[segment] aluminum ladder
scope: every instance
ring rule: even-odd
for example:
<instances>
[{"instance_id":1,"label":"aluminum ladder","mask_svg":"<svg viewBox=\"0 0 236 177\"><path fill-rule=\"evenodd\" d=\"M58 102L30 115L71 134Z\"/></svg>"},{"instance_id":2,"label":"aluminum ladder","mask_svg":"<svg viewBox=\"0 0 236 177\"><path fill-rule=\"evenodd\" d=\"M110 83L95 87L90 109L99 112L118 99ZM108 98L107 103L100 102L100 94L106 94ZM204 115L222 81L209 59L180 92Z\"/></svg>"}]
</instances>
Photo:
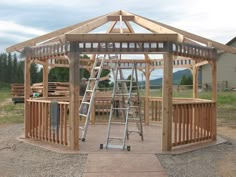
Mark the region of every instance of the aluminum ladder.
<instances>
[{"instance_id":1,"label":"aluminum ladder","mask_svg":"<svg viewBox=\"0 0 236 177\"><path fill-rule=\"evenodd\" d=\"M134 132L138 133L141 137L142 142L143 140L143 133L141 113L141 107L138 86L138 81L137 68L135 62L131 68L121 66L120 62L117 61L115 71L114 85L113 89L112 98L112 102L110 110L109 119L105 144L100 144L100 149L107 148L105 149L112 148L125 150L126 148L128 151L132 150L130 146L126 145L126 140L129 139L129 135ZM111 135L111 131L114 125L122 126L123 128L122 135L116 136ZM123 122L117 122L112 119L114 119L113 114L116 111L121 111L123 116ZM130 80L126 80L123 76L122 69L132 69L131 73ZM121 102L118 108L116 103L117 99ZM134 126L129 130L129 124L132 125L136 125L135 129ZM125 88L127 82L129 85L129 89ZM134 83L136 83L137 88L134 89ZM117 142L112 144L112 141L116 141ZM133 98L136 98L134 102ZM119 79L118 77L119 74Z\"/></svg>"},{"instance_id":2,"label":"aluminum ladder","mask_svg":"<svg viewBox=\"0 0 236 177\"><path fill-rule=\"evenodd\" d=\"M81 104L80 103L79 114L80 118L84 118L85 120L85 121L84 125L79 127L82 132L82 135L80 139L85 142L88 126L90 119L91 112L92 106L93 105L96 92L96 89L98 85L101 74L103 67L106 55L105 54L101 56L102 57L97 56L94 62L93 66L91 70L90 78L88 80L86 88Z\"/></svg>"}]
</instances>

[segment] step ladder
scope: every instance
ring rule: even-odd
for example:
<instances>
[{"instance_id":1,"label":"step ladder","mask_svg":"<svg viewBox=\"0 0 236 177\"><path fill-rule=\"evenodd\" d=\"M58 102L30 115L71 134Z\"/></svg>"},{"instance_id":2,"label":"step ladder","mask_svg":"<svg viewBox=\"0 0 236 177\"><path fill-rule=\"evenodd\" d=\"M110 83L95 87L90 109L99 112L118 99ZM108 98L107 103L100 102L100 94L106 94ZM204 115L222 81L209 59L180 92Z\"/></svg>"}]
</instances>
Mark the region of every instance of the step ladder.
<instances>
[{"instance_id":1,"label":"step ladder","mask_svg":"<svg viewBox=\"0 0 236 177\"><path fill-rule=\"evenodd\" d=\"M80 118L85 120L84 123L84 125L79 127L82 133L81 134L81 138L79 138L83 141L85 141L87 132L88 126L90 119L90 117L92 106L93 105L96 92L96 89L98 85L101 74L103 67L106 55L105 54L101 56L97 55L97 57L94 62L93 66L91 70L90 78L88 80L86 88L81 104L80 103L79 114Z\"/></svg>"},{"instance_id":2,"label":"step ladder","mask_svg":"<svg viewBox=\"0 0 236 177\"><path fill-rule=\"evenodd\" d=\"M135 62L130 69L132 69L131 74L130 80L124 79L122 69L129 69L126 67L122 67L119 61L116 64L115 73L114 84L112 96L112 103L111 105L109 119L105 144L100 144L100 149L107 148L105 149L112 148L125 150L126 148L128 151L132 150L130 146L126 145L126 140L129 139L129 135L134 132L138 133L141 137L142 142L143 140L143 133L141 113L141 108L138 85L138 81L137 68ZM123 118L123 122L118 122L114 121L113 113L118 110L121 111ZM119 136L114 136L112 132L111 132L114 126L121 126L123 130L119 132ZM118 100L122 103L116 108L116 102ZM129 89L126 88L126 83L129 83ZM135 84L136 82L136 88L134 88Z\"/></svg>"}]
</instances>

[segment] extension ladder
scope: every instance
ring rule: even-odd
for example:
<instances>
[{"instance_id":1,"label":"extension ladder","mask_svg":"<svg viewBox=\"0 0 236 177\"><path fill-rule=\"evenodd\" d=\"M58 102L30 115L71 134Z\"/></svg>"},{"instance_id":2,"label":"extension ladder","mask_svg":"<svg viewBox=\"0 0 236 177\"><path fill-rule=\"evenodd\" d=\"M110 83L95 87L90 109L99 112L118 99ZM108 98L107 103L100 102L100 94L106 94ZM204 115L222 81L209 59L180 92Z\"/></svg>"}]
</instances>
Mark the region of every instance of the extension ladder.
<instances>
[{"instance_id":1,"label":"extension ladder","mask_svg":"<svg viewBox=\"0 0 236 177\"><path fill-rule=\"evenodd\" d=\"M126 148L129 152L131 149L131 147L126 145L126 139L128 139L130 134L134 132L138 133L141 137L142 142L143 140L143 132L141 114L140 99L139 94L138 83L137 68L135 62L131 68L123 67L117 59L115 70L115 74L113 91L112 96L112 102L110 110L109 119L105 144L100 144L100 149L106 148L113 148L125 150ZM122 126L123 128L122 134L118 136L111 135L111 131L114 126ZM121 111L123 116L123 122L114 121L113 113L116 111ZM130 79L128 80L124 79L122 69L132 69ZM122 103L117 107L116 103L117 99ZM129 89L126 88L126 83L129 83ZM130 125L136 125L134 126L130 130ZM132 100L133 96L135 96L136 100ZM134 83L136 83L136 87L134 90ZM112 144L112 141L116 141L117 142Z\"/></svg>"},{"instance_id":2,"label":"extension ladder","mask_svg":"<svg viewBox=\"0 0 236 177\"><path fill-rule=\"evenodd\" d=\"M84 125L79 127L82 132L81 140L84 141L85 141L86 136L91 112L92 106L94 102L95 92L96 94L96 89L98 85L101 74L103 67L106 55L105 54L101 57L97 56L97 58L96 58L92 68L91 71L90 77L88 80L86 88L82 101L80 105L79 111L79 115L80 117L85 119Z\"/></svg>"}]
</instances>

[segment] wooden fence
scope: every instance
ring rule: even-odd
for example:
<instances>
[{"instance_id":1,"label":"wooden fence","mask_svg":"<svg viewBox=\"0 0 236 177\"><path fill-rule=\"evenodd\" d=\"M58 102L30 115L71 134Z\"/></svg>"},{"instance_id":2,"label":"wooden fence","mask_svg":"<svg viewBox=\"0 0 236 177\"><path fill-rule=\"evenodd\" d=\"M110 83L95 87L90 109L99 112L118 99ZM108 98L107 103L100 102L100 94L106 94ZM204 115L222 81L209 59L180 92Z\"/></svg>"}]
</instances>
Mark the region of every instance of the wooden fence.
<instances>
[{"instance_id":1,"label":"wooden fence","mask_svg":"<svg viewBox=\"0 0 236 177\"><path fill-rule=\"evenodd\" d=\"M206 140L208 139L212 139L214 135L215 117L216 119L215 110L216 106L215 102L211 101L202 101L196 102L192 101L194 102L182 103L174 103L173 106L173 125L172 130L173 138L173 146L177 146L187 144L193 143Z\"/></svg>"},{"instance_id":2,"label":"wooden fence","mask_svg":"<svg viewBox=\"0 0 236 177\"><path fill-rule=\"evenodd\" d=\"M216 108L216 103L212 101L203 100L199 99L183 99L179 98L177 99L173 99L173 109L172 132L172 137L173 147L182 145L187 144L193 143L210 139L215 135L215 127L216 116L215 112ZM59 115L57 127L52 124L51 111L51 107L52 100L32 99L26 101L29 107L29 111L27 116L28 130L27 135L32 138L51 142L68 146L68 130L69 106L69 102L64 100L57 102L58 104ZM93 124L101 122L107 122L109 117L111 102L111 97L95 97L95 109L92 113L91 123ZM149 97L149 110L148 119L153 122L161 121L162 113L162 98ZM145 98L141 97L142 102L141 106L142 110L142 114L144 115L144 102ZM122 117L123 116L119 116L119 112L112 115L117 117L117 121L121 121Z\"/></svg>"},{"instance_id":3,"label":"wooden fence","mask_svg":"<svg viewBox=\"0 0 236 177\"><path fill-rule=\"evenodd\" d=\"M59 122L58 126L53 125L50 117L51 113L51 111L50 107L51 101L39 100L28 100L27 103L29 107L29 111L27 117L28 129L29 131L27 132L28 136L32 138L51 142L64 145L68 145L68 126L67 128L69 104L68 102L58 102L59 112Z\"/></svg>"}]
</instances>

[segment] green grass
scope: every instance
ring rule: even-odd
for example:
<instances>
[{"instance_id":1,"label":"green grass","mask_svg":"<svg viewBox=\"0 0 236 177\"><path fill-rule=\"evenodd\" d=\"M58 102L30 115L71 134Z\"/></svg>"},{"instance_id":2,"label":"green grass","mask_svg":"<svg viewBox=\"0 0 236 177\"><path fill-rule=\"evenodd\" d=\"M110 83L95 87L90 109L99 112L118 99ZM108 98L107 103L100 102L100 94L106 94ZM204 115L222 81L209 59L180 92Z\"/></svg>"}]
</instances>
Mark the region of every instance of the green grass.
<instances>
[{"instance_id":1,"label":"green grass","mask_svg":"<svg viewBox=\"0 0 236 177\"><path fill-rule=\"evenodd\" d=\"M8 87L1 87L0 90L0 100L1 102L9 98L10 98L10 88Z\"/></svg>"},{"instance_id":2,"label":"green grass","mask_svg":"<svg viewBox=\"0 0 236 177\"><path fill-rule=\"evenodd\" d=\"M236 110L236 91L234 92L218 92L217 95L217 102L218 106L224 106L235 107ZM182 90L178 92L174 90L173 93L173 97L191 98L192 98L192 90L188 89L190 90ZM211 92L199 92L198 95L198 97L202 99L206 99L211 100L212 94ZM150 92L150 96L157 97L161 97L162 95L162 91L159 89L151 89ZM140 90L140 92L141 96L145 96L145 90Z\"/></svg>"},{"instance_id":3,"label":"green grass","mask_svg":"<svg viewBox=\"0 0 236 177\"><path fill-rule=\"evenodd\" d=\"M1 83L0 92L0 124L18 123L23 123L24 117L23 119L24 106L23 104L19 104L15 105L11 102L5 102L6 100L11 98L10 93L10 89L9 85L6 84L2 85Z\"/></svg>"}]
</instances>

